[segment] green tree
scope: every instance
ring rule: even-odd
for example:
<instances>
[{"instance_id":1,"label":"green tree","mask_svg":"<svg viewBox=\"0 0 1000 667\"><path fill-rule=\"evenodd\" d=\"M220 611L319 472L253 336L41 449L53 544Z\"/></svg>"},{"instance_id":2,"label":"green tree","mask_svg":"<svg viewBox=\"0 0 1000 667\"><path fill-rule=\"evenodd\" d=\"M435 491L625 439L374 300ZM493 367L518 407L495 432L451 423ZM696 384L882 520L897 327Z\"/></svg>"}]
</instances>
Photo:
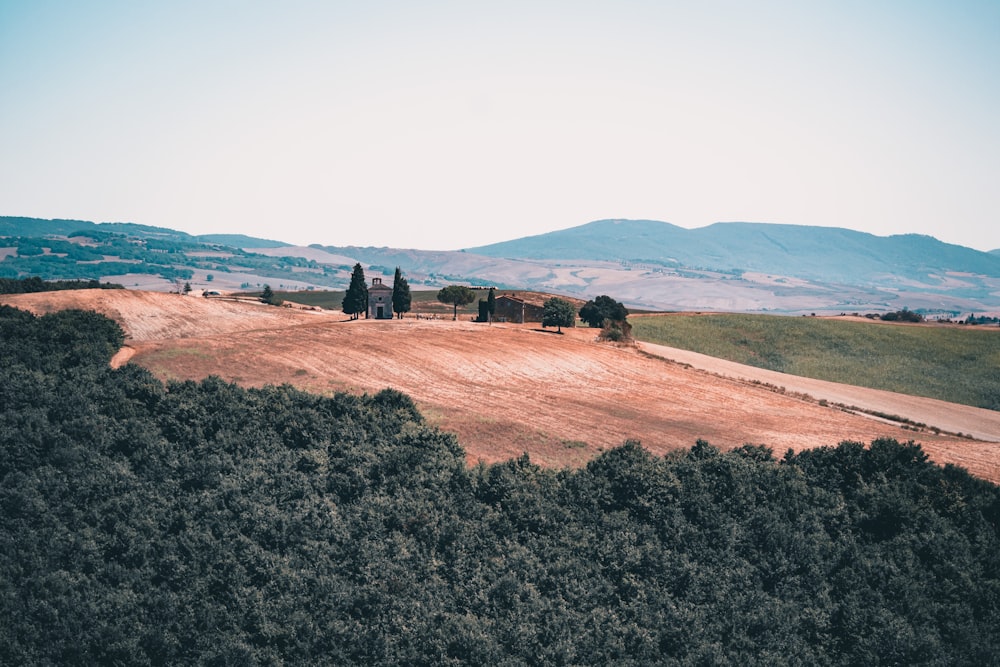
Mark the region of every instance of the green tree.
<instances>
[{"instance_id":1,"label":"green tree","mask_svg":"<svg viewBox=\"0 0 1000 667\"><path fill-rule=\"evenodd\" d=\"M495 287L490 287L488 294L487 301L487 311L489 315L489 320L492 324L492 320L495 314L496 304Z\"/></svg>"},{"instance_id":2,"label":"green tree","mask_svg":"<svg viewBox=\"0 0 1000 667\"><path fill-rule=\"evenodd\" d=\"M410 311L412 301L409 287L407 281L402 275L400 267L396 267L394 276L393 287L392 302L393 312L402 320L403 314Z\"/></svg>"},{"instance_id":3,"label":"green tree","mask_svg":"<svg viewBox=\"0 0 1000 667\"><path fill-rule=\"evenodd\" d=\"M602 295L587 302L580 310L580 317L591 327L602 328L606 321L617 322L625 322L628 313L627 309L621 303L606 295Z\"/></svg>"},{"instance_id":4,"label":"green tree","mask_svg":"<svg viewBox=\"0 0 1000 667\"><path fill-rule=\"evenodd\" d=\"M284 302L276 296L269 284L265 284L261 296L261 301L266 304L278 306Z\"/></svg>"},{"instance_id":5,"label":"green tree","mask_svg":"<svg viewBox=\"0 0 1000 667\"><path fill-rule=\"evenodd\" d=\"M547 300L543 305L542 327L557 326L557 332L561 333L561 326L571 327L575 326L576 313L572 303L558 297L554 297Z\"/></svg>"},{"instance_id":6,"label":"green tree","mask_svg":"<svg viewBox=\"0 0 1000 667\"><path fill-rule=\"evenodd\" d=\"M185 282L183 289L183 293L186 295L190 293L192 289L190 282Z\"/></svg>"},{"instance_id":7,"label":"green tree","mask_svg":"<svg viewBox=\"0 0 1000 667\"><path fill-rule=\"evenodd\" d=\"M358 319L359 314L363 312L367 312L368 298L368 292L363 269L360 263L356 263L354 267L348 289L342 301L342 311L346 314L350 315L352 319Z\"/></svg>"},{"instance_id":8,"label":"green tree","mask_svg":"<svg viewBox=\"0 0 1000 667\"><path fill-rule=\"evenodd\" d=\"M476 297L475 292L467 286L457 285L451 285L443 288L437 293L437 300L443 303L453 305L454 309L453 314L453 320L457 320L457 309L459 305L463 306L473 302Z\"/></svg>"}]
</instances>

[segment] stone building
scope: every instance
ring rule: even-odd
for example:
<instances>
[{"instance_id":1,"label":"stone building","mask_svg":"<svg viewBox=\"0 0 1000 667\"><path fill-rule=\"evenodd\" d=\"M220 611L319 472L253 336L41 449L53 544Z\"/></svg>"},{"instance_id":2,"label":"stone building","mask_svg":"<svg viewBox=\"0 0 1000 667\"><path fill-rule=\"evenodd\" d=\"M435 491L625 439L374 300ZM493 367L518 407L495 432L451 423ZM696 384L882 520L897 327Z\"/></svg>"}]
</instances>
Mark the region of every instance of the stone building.
<instances>
[{"instance_id":1,"label":"stone building","mask_svg":"<svg viewBox=\"0 0 1000 667\"><path fill-rule=\"evenodd\" d=\"M372 279L372 284L368 289L368 310L367 317L375 319L392 319L394 315L392 308L392 298L393 288L383 284L381 277L376 277Z\"/></svg>"},{"instance_id":2,"label":"stone building","mask_svg":"<svg viewBox=\"0 0 1000 667\"><path fill-rule=\"evenodd\" d=\"M528 302L523 299L509 295L501 295L496 298L494 321L519 323L532 322L541 322L544 310L542 306Z\"/></svg>"}]
</instances>

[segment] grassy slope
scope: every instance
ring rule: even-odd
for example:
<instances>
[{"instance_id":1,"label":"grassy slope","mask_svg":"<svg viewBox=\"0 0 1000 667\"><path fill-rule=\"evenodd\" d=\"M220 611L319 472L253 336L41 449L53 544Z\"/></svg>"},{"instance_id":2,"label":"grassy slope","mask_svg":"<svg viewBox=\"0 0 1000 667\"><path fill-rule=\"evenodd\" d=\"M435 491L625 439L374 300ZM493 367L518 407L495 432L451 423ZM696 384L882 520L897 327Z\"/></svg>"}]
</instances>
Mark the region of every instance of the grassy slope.
<instances>
[{"instance_id":1,"label":"grassy slope","mask_svg":"<svg viewBox=\"0 0 1000 667\"><path fill-rule=\"evenodd\" d=\"M1000 409L1000 332L993 328L967 328L895 325L850 321L753 315L720 314L701 316L662 316L633 318L633 333L638 339L694 351L729 360L796 375L933 398L984 408Z\"/></svg>"}]
</instances>

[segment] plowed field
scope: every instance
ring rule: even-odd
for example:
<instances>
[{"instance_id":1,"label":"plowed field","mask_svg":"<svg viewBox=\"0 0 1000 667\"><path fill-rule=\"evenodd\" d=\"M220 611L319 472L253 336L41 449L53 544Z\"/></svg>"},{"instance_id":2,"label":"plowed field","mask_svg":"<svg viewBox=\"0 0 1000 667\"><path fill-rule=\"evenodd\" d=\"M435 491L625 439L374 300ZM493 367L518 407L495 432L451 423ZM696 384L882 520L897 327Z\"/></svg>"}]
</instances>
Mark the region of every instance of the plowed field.
<instances>
[{"instance_id":1,"label":"plowed field","mask_svg":"<svg viewBox=\"0 0 1000 667\"><path fill-rule=\"evenodd\" d=\"M412 396L429 422L456 434L471 462L502 460L528 452L534 462L552 466L581 465L600 451L634 438L655 454L691 446L699 437L725 449L751 442L771 446L777 454L849 440L869 441L881 435L920 442L936 463L954 463L992 481L1000 481L1000 413L880 391L813 381L736 365L720 365L666 348L619 347L595 341L593 329L574 329L560 335L530 325L478 324L468 321L432 320L348 321L341 313L317 312L151 292L90 290L0 297L0 301L40 313L70 307L95 309L117 319L126 331L128 348L120 357L145 366L164 379L199 379L213 374L249 386L283 382L316 392L374 392L391 386ZM928 425L920 430L838 408L833 402L895 415ZM976 440L948 434L975 434Z\"/></svg>"}]
</instances>

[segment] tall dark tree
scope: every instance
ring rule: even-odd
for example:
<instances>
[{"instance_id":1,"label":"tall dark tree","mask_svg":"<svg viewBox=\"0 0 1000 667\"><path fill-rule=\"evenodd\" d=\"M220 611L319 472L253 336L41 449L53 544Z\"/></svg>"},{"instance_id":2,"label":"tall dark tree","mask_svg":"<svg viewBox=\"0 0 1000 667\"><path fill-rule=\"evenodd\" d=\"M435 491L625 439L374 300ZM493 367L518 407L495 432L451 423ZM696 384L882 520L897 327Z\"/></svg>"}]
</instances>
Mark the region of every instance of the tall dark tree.
<instances>
[{"instance_id":1,"label":"tall dark tree","mask_svg":"<svg viewBox=\"0 0 1000 667\"><path fill-rule=\"evenodd\" d=\"M411 310L411 296L409 287L407 281L402 275L400 267L397 266L395 270L393 286L392 302L393 312L402 320L403 314Z\"/></svg>"},{"instance_id":2,"label":"tall dark tree","mask_svg":"<svg viewBox=\"0 0 1000 667\"><path fill-rule=\"evenodd\" d=\"M617 322L624 322L628 314L627 309L621 303L606 295L602 295L587 302L580 310L580 316L589 326L598 328L603 327L606 321Z\"/></svg>"},{"instance_id":3,"label":"tall dark tree","mask_svg":"<svg viewBox=\"0 0 1000 667\"><path fill-rule=\"evenodd\" d=\"M282 305L282 300L276 296L272 288L267 284L265 284L261 295L261 302L271 305Z\"/></svg>"},{"instance_id":4,"label":"tall dark tree","mask_svg":"<svg viewBox=\"0 0 1000 667\"><path fill-rule=\"evenodd\" d=\"M359 313L367 313L368 299L368 291L363 269L360 263L356 263L354 267L348 289L343 299L342 306L342 311L346 314L350 315L352 319L358 319Z\"/></svg>"},{"instance_id":5,"label":"tall dark tree","mask_svg":"<svg viewBox=\"0 0 1000 667\"><path fill-rule=\"evenodd\" d=\"M457 285L450 285L439 290L437 297L439 302L454 305L453 320L457 320L457 308L460 304L463 306L473 302L476 297L475 292L467 286Z\"/></svg>"},{"instance_id":6,"label":"tall dark tree","mask_svg":"<svg viewBox=\"0 0 1000 667\"><path fill-rule=\"evenodd\" d=\"M489 316L489 320L491 324L496 310L496 304L495 287L490 287L488 294L487 301L487 311Z\"/></svg>"},{"instance_id":7,"label":"tall dark tree","mask_svg":"<svg viewBox=\"0 0 1000 667\"><path fill-rule=\"evenodd\" d=\"M557 332L561 333L561 326L575 327L576 312L572 304L566 300L556 297L547 300L543 305L542 327L557 326Z\"/></svg>"}]
</instances>

